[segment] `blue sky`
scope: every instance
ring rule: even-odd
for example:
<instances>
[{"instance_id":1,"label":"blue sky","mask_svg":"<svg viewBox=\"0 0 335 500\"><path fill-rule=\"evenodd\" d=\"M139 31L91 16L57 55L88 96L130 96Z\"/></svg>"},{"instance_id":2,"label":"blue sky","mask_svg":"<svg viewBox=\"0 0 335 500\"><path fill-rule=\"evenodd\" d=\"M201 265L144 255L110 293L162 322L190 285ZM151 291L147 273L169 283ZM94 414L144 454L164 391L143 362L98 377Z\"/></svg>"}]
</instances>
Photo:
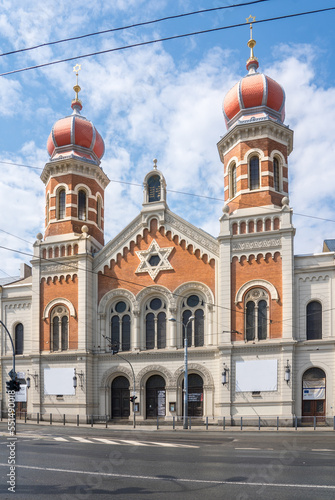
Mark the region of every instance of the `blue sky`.
<instances>
[{"instance_id":1,"label":"blue sky","mask_svg":"<svg viewBox=\"0 0 335 500\"><path fill-rule=\"evenodd\" d=\"M83 105L82 114L92 121L105 140L106 152L101 165L112 181L106 190L105 235L108 242L141 210L142 188L121 183L141 184L155 157L165 176L168 189L210 196L223 199L223 171L215 144L226 131L221 106L225 93L246 73L245 64L248 55L249 26L241 27L134 48L0 77L0 161L16 163L42 168L48 160L46 142L52 126L56 120L69 114L75 79L73 67L77 61L82 65L79 80ZM297 229L295 253L321 252L323 239L335 237L335 206L334 131L335 88L334 77L335 42L334 31L335 11L326 12L254 25L255 53L259 60L260 70L278 81L286 90L286 122L294 131L294 150L289 159L290 185L290 204L298 215L293 219ZM196 15L41 48L36 50L0 57L0 73L121 46L180 34L242 23L251 13L258 20L335 6L335 1L271 0L257 4L233 8L238 1L116 0L112 2L73 0L70 8L67 0L23 2L0 0L0 52L4 53L56 40L208 8L230 5L229 9ZM37 233L44 230L44 186L39 177L42 171L0 163L0 231L1 245L29 253ZM168 203L171 210L215 236L218 232L223 202L168 193ZM18 273L20 262L30 259L0 248L0 278ZM311 217L331 219L328 223Z\"/></svg>"}]
</instances>

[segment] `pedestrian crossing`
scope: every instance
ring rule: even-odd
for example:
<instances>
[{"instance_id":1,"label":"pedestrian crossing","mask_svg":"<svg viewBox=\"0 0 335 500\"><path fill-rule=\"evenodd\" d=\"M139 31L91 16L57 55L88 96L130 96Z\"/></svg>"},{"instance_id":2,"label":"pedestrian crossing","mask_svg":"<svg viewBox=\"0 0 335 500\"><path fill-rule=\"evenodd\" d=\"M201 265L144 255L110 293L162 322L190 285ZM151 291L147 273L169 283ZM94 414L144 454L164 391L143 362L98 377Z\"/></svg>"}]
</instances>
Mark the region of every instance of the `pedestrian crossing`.
<instances>
[{"instance_id":1,"label":"pedestrian crossing","mask_svg":"<svg viewBox=\"0 0 335 500\"><path fill-rule=\"evenodd\" d=\"M49 438L54 441L65 443L66 442L71 443L72 442L91 444L97 444L102 443L107 445L126 446L152 447L173 448L199 448L199 446L180 443L174 443L145 441L133 440L119 439L115 440L104 438L100 438L90 437L89 439L85 437L75 436L60 437L50 436Z\"/></svg>"}]
</instances>

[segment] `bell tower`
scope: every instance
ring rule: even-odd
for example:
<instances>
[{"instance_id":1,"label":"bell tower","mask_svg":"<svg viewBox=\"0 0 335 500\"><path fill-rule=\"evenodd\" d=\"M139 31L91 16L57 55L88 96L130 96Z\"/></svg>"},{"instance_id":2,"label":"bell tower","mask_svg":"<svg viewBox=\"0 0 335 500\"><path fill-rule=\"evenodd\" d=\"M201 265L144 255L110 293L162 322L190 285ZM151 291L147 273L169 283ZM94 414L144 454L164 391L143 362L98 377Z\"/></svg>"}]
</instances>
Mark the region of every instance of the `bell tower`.
<instances>
[{"instance_id":1,"label":"bell tower","mask_svg":"<svg viewBox=\"0 0 335 500\"><path fill-rule=\"evenodd\" d=\"M45 165L41 178L46 187L45 234L45 240L51 241L59 237L81 235L83 226L86 233L91 236L97 250L104 245L104 191L110 180L99 165L104 152L104 141L92 123L81 115L82 104L78 96L81 89L78 83L78 71L82 68L77 64L74 69L76 73L75 97L71 102L72 114L57 121L54 125L47 141L47 147L50 157L49 162Z\"/></svg>"},{"instance_id":2,"label":"bell tower","mask_svg":"<svg viewBox=\"0 0 335 500\"><path fill-rule=\"evenodd\" d=\"M252 35L252 21L250 27L250 39L248 43L250 50L250 56L246 64L248 74L237 83L225 96L223 104L223 111L228 131L218 144L218 148L221 160L224 165L225 193L225 203L231 212L239 209L263 206L281 207L283 198L288 196L288 168L287 161L293 147L293 132L284 124L285 112L285 93L281 86L268 76L258 72L259 63L254 54L255 41Z\"/></svg>"},{"instance_id":3,"label":"bell tower","mask_svg":"<svg viewBox=\"0 0 335 500\"><path fill-rule=\"evenodd\" d=\"M224 205L219 238L220 246L220 280L219 303L227 303L227 309L221 312L224 332L221 337L223 342L267 343L281 339L292 339L293 295L293 245L294 229L292 223L292 211L289 205L288 157L293 147L293 131L284 124L285 114L285 93L281 86L268 76L258 72L259 63L254 54L255 41L252 35L252 24L254 17L246 20L250 23L249 58L246 65L248 73L226 95L223 102L223 111L227 128L227 132L218 143L218 151L224 167Z\"/></svg>"}]
</instances>

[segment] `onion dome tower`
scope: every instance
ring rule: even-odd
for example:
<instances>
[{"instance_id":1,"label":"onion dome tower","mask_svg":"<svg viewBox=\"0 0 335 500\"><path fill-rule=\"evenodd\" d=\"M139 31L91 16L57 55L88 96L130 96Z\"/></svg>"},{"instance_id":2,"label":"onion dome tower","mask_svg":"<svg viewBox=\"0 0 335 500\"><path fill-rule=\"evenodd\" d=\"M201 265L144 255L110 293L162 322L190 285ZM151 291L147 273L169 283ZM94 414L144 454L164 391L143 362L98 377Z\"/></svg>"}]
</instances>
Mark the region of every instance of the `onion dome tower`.
<instances>
[{"instance_id":1,"label":"onion dome tower","mask_svg":"<svg viewBox=\"0 0 335 500\"><path fill-rule=\"evenodd\" d=\"M78 96L81 89L78 83L78 71L82 68L77 64L74 69L76 73L75 97L72 101L71 107L73 111L71 115L60 119L53 126L47 142L47 148L50 158L43 171L41 177L46 187L45 239L55 237L59 238L60 235L81 234L83 226L87 226L88 230L84 229L96 242L98 248L104 245L104 191L110 180L99 165L104 152L104 141L92 122L81 116L82 104Z\"/></svg>"},{"instance_id":2,"label":"onion dome tower","mask_svg":"<svg viewBox=\"0 0 335 500\"><path fill-rule=\"evenodd\" d=\"M218 148L221 160L224 164L225 184L225 202L228 206L230 212L240 208L264 206L281 206L282 199L288 196L288 180L287 159L292 150L293 144L293 132L284 124L285 114L285 93L281 86L268 76L258 72L259 63L254 54L255 41L252 36L252 23L249 18L246 22L250 22L250 39L248 43L250 50L250 56L246 64L248 74L239 81L226 95L223 102L223 112L228 131L218 144Z\"/></svg>"}]
</instances>

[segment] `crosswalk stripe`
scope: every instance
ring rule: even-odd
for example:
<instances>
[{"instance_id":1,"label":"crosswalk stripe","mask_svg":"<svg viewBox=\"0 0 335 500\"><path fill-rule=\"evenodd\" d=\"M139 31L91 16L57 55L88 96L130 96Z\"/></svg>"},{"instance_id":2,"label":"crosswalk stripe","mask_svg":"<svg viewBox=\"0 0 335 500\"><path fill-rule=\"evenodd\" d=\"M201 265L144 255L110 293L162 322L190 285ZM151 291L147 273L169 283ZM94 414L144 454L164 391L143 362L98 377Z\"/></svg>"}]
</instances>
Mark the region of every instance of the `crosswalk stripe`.
<instances>
[{"instance_id":1,"label":"crosswalk stripe","mask_svg":"<svg viewBox=\"0 0 335 500\"><path fill-rule=\"evenodd\" d=\"M98 441L106 444L117 445L121 444L123 443L118 443L118 442L107 439L99 438L91 438L94 439L96 441Z\"/></svg>"},{"instance_id":2,"label":"crosswalk stripe","mask_svg":"<svg viewBox=\"0 0 335 500\"><path fill-rule=\"evenodd\" d=\"M143 443L143 442L128 440L121 440L121 443L124 443L136 446L150 446L150 444Z\"/></svg>"},{"instance_id":3,"label":"crosswalk stripe","mask_svg":"<svg viewBox=\"0 0 335 500\"><path fill-rule=\"evenodd\" d=\"M174 448L179 446L177 444L167 443L151 442L149 443L152 445L154 445L164 447L172 447Z\"/></svg>"},{"instance_id":4,"label":"crosswalk stripe","mask_svg":"<svg viewBox=\"0 0 335 500\"><path fill-rule=\"evenodd\" d=\"M68 440L64 438L60 437L56 437L53 439L57 441L68 442Z\"/></svg>"},{"instance_id":5,"label":"crosswalk stripe","mask_svg":"<svg viewBox=\"0 0 335 500\"><path fill-rule=\"evenodd\" d=\"M76 440L83 443L91 443L92 445L93 441L80 437L69 436L72 437L70 438Z\"/></svg>"}]
</instances>

